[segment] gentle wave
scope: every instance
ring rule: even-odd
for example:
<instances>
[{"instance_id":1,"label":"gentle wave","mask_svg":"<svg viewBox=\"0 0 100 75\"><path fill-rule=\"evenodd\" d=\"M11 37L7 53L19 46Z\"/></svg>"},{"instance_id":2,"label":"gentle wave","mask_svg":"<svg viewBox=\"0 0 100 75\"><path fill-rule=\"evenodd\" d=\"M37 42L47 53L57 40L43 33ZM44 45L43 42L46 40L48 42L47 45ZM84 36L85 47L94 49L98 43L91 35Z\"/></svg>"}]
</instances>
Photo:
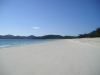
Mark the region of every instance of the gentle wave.
<instances>
[{"instance_id":1,"label":"gentle wave","mask_svg":"<svg viewBox=\"0 0 100 75\"><path fill-rule=\"evenodd\" d=\"M55 39L0 39L0 48L10 47L24 45L33 44L45 42L52 41ZM56 38L56 40L57 40L57 39Z\"/></svg>"},{"instance_id":2,"label":"gentle wave","mask_svg":"<svg viewBox=\"0 0 100 75\"><path fill-rule=\"evenodd\" d=\"M0 46L0 48L2 48L10 46L11 45L2 45L4 46Z\"/></svg>"}]
</instances>

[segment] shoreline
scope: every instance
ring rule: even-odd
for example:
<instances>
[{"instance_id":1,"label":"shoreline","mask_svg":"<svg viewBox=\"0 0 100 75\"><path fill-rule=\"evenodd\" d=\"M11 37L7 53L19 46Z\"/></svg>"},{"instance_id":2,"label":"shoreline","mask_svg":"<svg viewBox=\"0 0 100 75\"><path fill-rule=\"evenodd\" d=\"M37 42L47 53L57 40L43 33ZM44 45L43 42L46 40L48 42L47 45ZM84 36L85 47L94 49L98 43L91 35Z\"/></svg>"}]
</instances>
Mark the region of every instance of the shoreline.
<instances>
[{"instance_id":1,"label":"shoreline","mask_svg":"<svg viewBox=\"0 0 100 75\"><path fill-rule=\"evenodd\" d=\"M6 45L0 46L0 49L7 48L16 47L28 45L35 44L48 42L57 41L57 39L55 40L50 39L46 39L43 41L39 42L35 42L31 43L33 42L29 43L24 43L18 44ZM40 40L41 40L41 39L40 38ZM42 38L42 40L43 40L43 39ZM46 40L48 41L45 41Z\"/></svg>"},{"instance_id":2,"label":"shoreline","mask_svg":"<svg viewBox=\"0 0 100 75\"><path fill-rule=\"evenodd\" d=\"M0 75L99 75L100 73L99 69L100 69L99 65L100 61L99 62L100 52L100 47L98 46L93 45L85 43L79 42L77 38L77 41L76 41L72 39L62 39L64 40L60 40L41 43L27 45L16 47L6 48L0 49Z\"/></svg>"}]
</instances>

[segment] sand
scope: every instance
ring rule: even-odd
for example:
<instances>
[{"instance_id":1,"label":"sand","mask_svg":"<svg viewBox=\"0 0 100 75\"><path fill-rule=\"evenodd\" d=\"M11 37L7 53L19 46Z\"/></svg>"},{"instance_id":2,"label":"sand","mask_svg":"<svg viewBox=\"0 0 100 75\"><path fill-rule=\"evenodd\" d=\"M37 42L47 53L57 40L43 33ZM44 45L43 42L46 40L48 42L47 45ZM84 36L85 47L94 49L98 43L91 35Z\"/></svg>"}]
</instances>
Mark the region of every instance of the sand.
<instances>
[{"instance_id":1,"label":"sand","mask_svg":"<svg viewBox=\"0 0 100 75\"><path fill-rule=\"evenodd\" d=\"M98 44L93 44L95 40L97 41L98 39L96 37L96 39L92 40L94 39L89 40L89 39L70 39L58 40L50 42L39 43L37 44L25 45L17 47L6 48L0 49L0 75L100 75L100 43L99 41ZM87 42L83 42L85 41L87 40ZM89 41L91 42L88 43L88 41ZM91 43L92 41L92 45ZM99 40L100 41L100 38Z\"/></svg>"}]
</instances>

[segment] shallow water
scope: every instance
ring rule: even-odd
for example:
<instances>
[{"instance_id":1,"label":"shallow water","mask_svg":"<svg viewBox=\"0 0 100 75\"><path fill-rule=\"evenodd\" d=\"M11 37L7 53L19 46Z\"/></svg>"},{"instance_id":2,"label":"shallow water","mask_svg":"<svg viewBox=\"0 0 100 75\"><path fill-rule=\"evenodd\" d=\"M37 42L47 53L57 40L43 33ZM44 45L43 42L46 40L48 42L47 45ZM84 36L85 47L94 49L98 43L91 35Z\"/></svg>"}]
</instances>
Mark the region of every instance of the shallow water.
<instances>
[{"instance_id":1,"label":"shallow water","mask_svg":"<svg viewBox=\"0 0 100 75\"><path fill-rule=\"evenodd\" d=\"M55 40L53 39L0 39L0 48L9 47L21 45L28 44L32 44L44 42L51 41Z\"/></svg>"}]
</instances>

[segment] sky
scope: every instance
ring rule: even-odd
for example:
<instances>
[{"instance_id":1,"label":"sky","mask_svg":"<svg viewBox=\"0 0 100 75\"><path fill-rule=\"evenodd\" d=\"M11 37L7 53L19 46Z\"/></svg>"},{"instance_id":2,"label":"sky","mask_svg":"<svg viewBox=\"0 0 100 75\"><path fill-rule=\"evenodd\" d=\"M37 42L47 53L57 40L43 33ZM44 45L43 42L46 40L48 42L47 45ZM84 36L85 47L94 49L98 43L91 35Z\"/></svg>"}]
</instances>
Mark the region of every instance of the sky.
<instances>
[{"instance_id":1,"label":"sky","mask_svg":"<svg viewBox=\"0 0 100 75\"><path fill-rule=\"evenodd\" d=\"M30 35L41 36L50 34L59 35L66 36L64 35L76 36L80 34L87 33L88 33L94 30L99 27L100 27L100 0L0 0L0 35L5 35L9 34L16 35L28 36Z\"/></svg>"}]
</instances>

